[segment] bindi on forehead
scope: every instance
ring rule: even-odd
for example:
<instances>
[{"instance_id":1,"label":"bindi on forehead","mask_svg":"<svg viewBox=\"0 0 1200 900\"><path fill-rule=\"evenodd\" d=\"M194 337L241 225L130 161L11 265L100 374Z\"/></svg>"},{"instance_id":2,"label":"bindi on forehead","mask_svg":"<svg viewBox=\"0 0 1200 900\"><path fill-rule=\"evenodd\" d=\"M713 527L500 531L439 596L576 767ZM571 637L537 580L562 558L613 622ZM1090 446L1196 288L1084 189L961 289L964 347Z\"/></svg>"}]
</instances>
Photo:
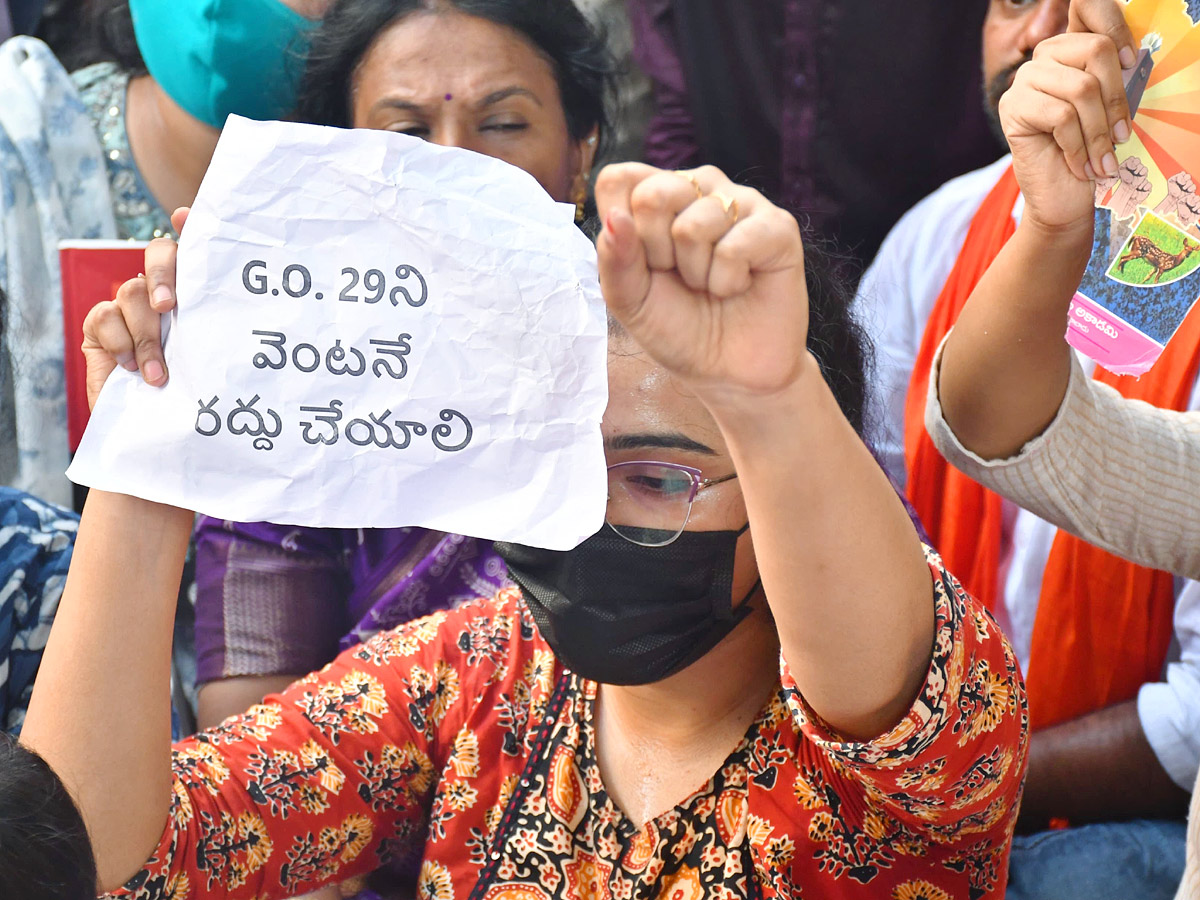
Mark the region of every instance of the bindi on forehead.
<instances>
[{"instance_id":1,"label":"bindi on forehead","mask_svg":"<svg viewBox=\"0 0 1200 900\"><path fill-rule=\"evenodd\" d=\"M453 94L451 93L446 93L444 96L444 100L448 102L452 100L453 98Z\"/></svg>"}]
</instances>

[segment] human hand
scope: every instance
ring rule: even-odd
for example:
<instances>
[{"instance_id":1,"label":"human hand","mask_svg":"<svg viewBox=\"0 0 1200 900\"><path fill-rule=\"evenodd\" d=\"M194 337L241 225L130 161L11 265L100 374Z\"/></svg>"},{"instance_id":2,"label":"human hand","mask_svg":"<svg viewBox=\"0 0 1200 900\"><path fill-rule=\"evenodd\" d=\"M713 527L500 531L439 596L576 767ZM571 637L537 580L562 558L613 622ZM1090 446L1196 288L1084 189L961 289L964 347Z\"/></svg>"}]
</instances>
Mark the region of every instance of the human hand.
<instances>
[{"instance_id":1,"label":"human hand","mask_svg":"<svg viewBox=\"0 0 1200 900\"><path fill-rule=\"evenodd\" d=\"M1000 116L1013 156L1014 168L1026 200L1026 218L1033 224L1054 230L1091 228L1096 177L1117 175L1114 145L1130 136L1130 117L1121 75L1122 63L1132 65L1136 58L1133 39L1116 0L1072 0L1068 33L1041 42L1034 51L1033 59L1018 70L1012 87L1000 100Z\"/></svg>"},{"instance_id":2,"label":"human hand","mask_svg":"<svg viewBox=\"0 0 1200 900\"><path fill-rule=\"evenodd\" d=\"M801 236L795 219L752 189L735 185L716 168L706 167L689 172L671 172L636 163L607 166L597 179L596 198L604 229L598 242L601 285L609 310L651 357L690 385L704 401L775 394L795 382L805 367L808 301Z\"/></svg>"},{"instance_id":3,"label":"human hand","mask_svg":"<svg viewBox=\"0 0 1200 900\"><path fill-rule=\"evenodd\" d=\"M1116 184L1119 179L1115 176L1098 177L1095 181L1095 192L1094 201L1095 205L1102 205L1108 193Z\"/></svg>"},{"instance_id":4,"label":"human hand","mask_svg":"<svg viewBox=\"0 0 1200 900\"><path fill-rule=\"evenodd\" d=\"M84 320L82 348L86 364L86 380L89 409L93 408L100 391L112 370L118 365L130 371L140 371L147 384L160 386L166 383L167 375L161 342L161 315L174 308L177 245L169 238L159 238L149 243L145 255L145 275L128 281L120 287L115 300L96 304ZM172 215L171 222L176 231L182 231L189 209L181 208Z\"/></svg>"}]
</instances>

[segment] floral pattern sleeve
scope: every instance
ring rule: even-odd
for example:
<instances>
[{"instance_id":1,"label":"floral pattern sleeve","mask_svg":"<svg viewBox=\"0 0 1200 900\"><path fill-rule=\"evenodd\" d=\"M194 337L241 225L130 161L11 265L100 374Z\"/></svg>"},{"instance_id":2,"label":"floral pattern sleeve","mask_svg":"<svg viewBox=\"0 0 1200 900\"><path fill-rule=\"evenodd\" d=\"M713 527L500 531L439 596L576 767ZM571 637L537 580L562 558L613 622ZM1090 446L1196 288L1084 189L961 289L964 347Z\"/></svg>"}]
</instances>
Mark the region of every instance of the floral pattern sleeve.
<instances>
[{"instance_id":1,"label":"floral pattern sleeve","mask_svg":"<svg viewBox=\"0 0 1200 900\"><path fill-rule=\"evenodd\" d=\"M935 638L929 672L918 697L903 720L890 732L870 742L844 741L806 704L784 662L782 676L785 700L806 744L817 748L816 761L807 765L802 758L793 791L803 809L814 811L809 835L823 847L816 853L825 870L862 879L902 856L926 856L936 846L946 868L967 876L974 897L1002 886L1009 840L1015 821L1027 757L1028 721L1024 689L1014 652L991 615L962 589L932 550L926 551L934 582ZM850 791L863 796L866 813L860 816L827 802L832 795L844 799Z\"/></svg>"},{"instance_id":2,"label":"floral pattern sleeve","mask_svg":"<svg viewBox=\"0 0 1200 900\"><path fill-rule=\"evenodd\" d=\"M168 824L159 845L142 871L119 894L142 900L180 900L210 896L250 900L293 897L321 885L370 872L389 859L419 851L438 774L453 750L453 737L471 712L471 699L482 694L504 664L513 618L484 600L455 613L491 652L463 653L458 630L441 627L450 614L439 613L382 634L341 654L334 662L243 714L173 747L173 795Z\"/></svg>"}]
</instances>

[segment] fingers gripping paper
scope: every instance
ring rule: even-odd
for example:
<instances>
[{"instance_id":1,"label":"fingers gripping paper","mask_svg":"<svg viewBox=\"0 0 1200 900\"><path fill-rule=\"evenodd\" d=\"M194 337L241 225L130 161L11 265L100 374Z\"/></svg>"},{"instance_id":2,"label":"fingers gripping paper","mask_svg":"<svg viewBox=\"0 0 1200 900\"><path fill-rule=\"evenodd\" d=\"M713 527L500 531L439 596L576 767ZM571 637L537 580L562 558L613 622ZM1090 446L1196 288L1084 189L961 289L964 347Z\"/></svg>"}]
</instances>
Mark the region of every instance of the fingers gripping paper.
<instances>
[{"instance_id":1,"label":"fingers gripping paper","mask_svg":"<svg viewBox=\"0 0 1200 900\"><path fill-rule=\"evenodd\" d=\"M573 546L602 526L607 491L599 424L606 402L606 324L593 247L572 223L573 207L555 203L528 173L493 159L399 135L230 118L180 240L177 307L164 325L170 382L159 390L119 367L108 379L68 476L79 483L179 506L221 518L323 527L418 527L561 549Z\"/></svg>"}]
</instances>

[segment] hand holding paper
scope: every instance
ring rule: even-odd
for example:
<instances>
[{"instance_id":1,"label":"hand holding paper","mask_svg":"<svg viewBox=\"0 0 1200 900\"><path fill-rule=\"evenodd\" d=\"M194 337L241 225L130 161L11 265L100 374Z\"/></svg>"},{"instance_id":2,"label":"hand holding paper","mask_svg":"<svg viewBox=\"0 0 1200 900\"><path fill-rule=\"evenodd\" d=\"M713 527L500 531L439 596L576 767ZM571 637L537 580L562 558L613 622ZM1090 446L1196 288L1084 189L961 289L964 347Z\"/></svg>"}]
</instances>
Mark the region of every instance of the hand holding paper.
<instances>
[{"instance_id":1,"label":"hand holding paper","mask_svg":"<svg viewBox=\"0 0 1200 900\"><path fill-rule=\"evenodd\" d=\"M132 279L121 286L113 300L99 303L92 307L84 320L82 349L86 365L87 409L93 409L110 373L119 365L128 370L140 372L148 385L160 386L167 378L163 354L160 315L174 309L174 282L177 246L171 238L160 238L151 242L144 252L144 261L141 268L150 275ZM172 225L178 233L186 221L188 210L184 208L172 214ZM153 295L162 290L161 280L169 277L169 296L154 300Z\"/></svg>"},{"instance_id":2,"label":"hand holding paper","mask_svg":"<svg viewBox=\"0 0 1200 900\"><path fill-rule=\"evenodd\" d=\"M1174 335L1181 328L1200 293L1199 257L1190 248L1200 242L1200 204L1195 195L1194 175L1200 171L1192 98L1200 84L1200 56L1197 52L1197 27L1187 6L1168 0L1130 0L1114 6L1123 13L1139 46L1136 67L1124 71L1130 106L1136 110L1128 140L1116 149L1119 176L1109 191L1097 191L1092 255L1072 303L1066 341L1114 374L1139 376L1151 370Z\"/></svg>"},{"instance_id":3,"label":"hand holding paper","mask_svg":"<svg viewBox=\"0 0 1200 900\"><path fill-rule=\"evenodd\" d=\"M1012 87L1000 100L1000 116L1013 158L1013 166L1026 201L1025 219L1034 225L1053 230L1091 227L1095 193L1094 178L1119 175L1113 143L1129 136L1130 118L1122 77L1121 52L1133 53L1133 39L1116 3L1074 3L1071 7L1074 32L1050 38L1038 44L1032 61L1018 68Z\"/></svg>"},{"instance_id":4,"label":"hand holding paper","mask_svg":"<svg viewBox=\"0 0 1200 900\"><path fill-rule=\"evenodd\" d=\"M598 424L606 401L606 329L591 245L572 223L571 210L554 203L528 174L493 159L392 134L234 120L228 125L179 245L178 306L170 315L164 358L171 379L160 389L120 367L109 377L70 475L79 482L233 519L335 527L391 527L408 525L565 549L601 525L606 487ZM133 286L122 300L129 330L152 336L155 317L145 301L149 287ZM143 341L137 357L146 376L155 375L153 349Z\"/></svg>"},{"instance_id":5,"label":"hand holding paper","mask_svg":"<svg viewBox=\"0 0 1200 900\"><path fill-rule=\"evenodd\" d=\"M1193 225L1194 185L1189 173L1200 169L1195 140L1187 140L1175 109L1200 83L1197 26L1182 5L1166 0L1098 0L1126 18L1134 39L1159 49L1128 141L1117 147L1118 172L1077 198L1069 175L1055 201L1051 174L1066 152L1053 137L1061 123L1046 119L1040 144L1046 155L1014 153L1014 166L1027 203L1019 228L978 283L946 342L939 383L943 414L962 444L985 459L1013 456L1052 422L1064 398L1071 366L1071 347L1081 350L1113 374L1151 374L1141 382L1124 381L1122 393L1147 388L1157 379L1152 367L1197 295L1200 235L1183 231ZM1104 49L1107 36L1068 34L1042 44L1077 44L1081 56L1058 55L1062 86L1091 71L1088 47ZM1165 373L1186 371L1195 350L1200 318L1187 317L1188 337L1175 344ZM1035 111L1047 103L1039 84L1019 78L1008 102ZM1080 113L1071 112L1065 121L1078 131L1106 116L1100 95L1093 94ZM1056 230L1038 227L1054 217L1054 202L1074 225ZM1193 377L1185 376L1183 400L1190 395ZM1119 218L1132 208L1135 215L1124 222ZM1113 383L1110 374L1095 376Z\"/></svg>"}]
</instances>

